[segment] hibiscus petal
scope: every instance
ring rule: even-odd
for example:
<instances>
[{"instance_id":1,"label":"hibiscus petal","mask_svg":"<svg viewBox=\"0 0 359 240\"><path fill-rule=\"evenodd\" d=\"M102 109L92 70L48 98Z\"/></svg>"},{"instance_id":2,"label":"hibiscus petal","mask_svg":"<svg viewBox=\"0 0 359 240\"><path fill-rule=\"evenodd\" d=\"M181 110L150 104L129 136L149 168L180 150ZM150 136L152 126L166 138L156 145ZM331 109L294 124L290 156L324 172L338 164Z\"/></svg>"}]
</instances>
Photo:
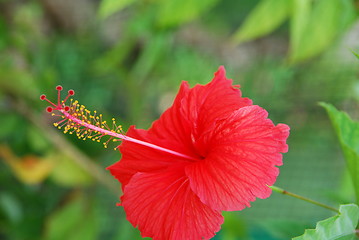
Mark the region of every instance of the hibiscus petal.
<instances>
[{"instance_id":1,"label":"hibiscus petal","mask_svg":"<svg viewBox=\"0 0 359 240\"><path fill-rule=\"evenodd\" d=\"M183 99L182 102L181 109L182 117L188 118L192 125L192 133L195 139L196 138L205 132L211 130L217 120L224 119L234 111L245 106L248 106L252 104L251 100L247 98L243 98L240 90L239 89L239 85L233 86L231 79L227 79L224 67L222 65L215 74L215 76L211 82L203 86L201 85L197 85L189 91L188 97Z\"/></svg>"},{"instance_id":2,"label":"hibiscus petal","mask_svg":"<svg viewBox=\"0 0 359 240\"><path fill-rule=\"evenodd\" d=\"M122 154L122 159L107 168L111 173L114 176L122 183L122 190L128 183L132 176L138 172L151 172L165 169L170 166L171 167L178 165L182 165L188 161L187 159L154 149L131 142L127 141L123 141L119 148ZM136 129L131 125L126 135L133 138L158 145L158 146L167 147L170 149L175 150L178 145L170 139L163 141L154 135L149 134L148 131L140 129Z\"/></svg>"},{"instance_id":3,"label":"hibiscus petal","mask_svg":"<svg viewBox=\"0 0 359 240\"><path fill-rule=\"evenodd\" d=\"M282 165L282 157L281 152L287 152L286 139L289 133L289 126L282 124L275 126L267 117L267 112L263 109L257 106L249 106L239 109L234 112L224 120L218 121L216 127L209 133L204 135L199 139L200 145L207 147L207 154L203 160L186 166L186 173L190 180L190 185L193 191L200 197L201 201L214 209L231 211L236 210L241 210L250 205L250 201L254 201L256 197L261 198L266 198L271 194L271 190L267 185L273 185L279 172L275 165Z\"/></svg>"},{"instance_id":4,"label":"hibiscus petal","mask_svg":"<svg viewBox=\"0 0 359 240\"><path fill-rule=\"evenodd\" d=\"M191 91L187 82L182 82L180 89L176 97L172 106L164 112L158 120L154 121L151 127L148 131L149 135L154 136L158 139L167 140L167 146L171 148L176 147L176 149L173 149L189 156L198 157L195 152L191 141L191 132L193 123L186 117L182 114L180 110L183 103L184 99L188 98L189 91ZM168 140L172 141L169 144Z\"/></svg>"},{"instance_id":5,"label":"hibiscus petal","mask_svg":"<svg viewBox=\"0 0 359 240\"><path fill-rule=\"evenodd\" d=\"M223 222L223 218L219 211L213 210L206 205L202 203L190 188L188 180L184 173L183 168L176 168L165 172L147 173L138 173L134 175L124 190L124 194L122 197L122 205L127 213L127 218L134 226L139 228L143 237L151 237L155 240L181 240L188 239L192 240L209 239L214 236L215 232L219 231L220 226Z\"/></svg>"},{"instance_id":6,"label":"hibiscus petal","mask_svg":"<svg viewBox=\"0 0 359 240\"><path fill-rule=\"evenodd\" d=\"M185 154L200 158L202 148L196 146L196 139L206 131L210 131L214 126L216 121L220 119L225 119L227 115L240 108L253 104L250 99L241 97L241 92L237 86L232 86L232 80L226 78L225 74L225 70L222 65L215 74L215 76L211 82L205 85L197 85L190 90L187 82L182 82L180 90L172 106L162 114L159 120L155 121L149 131L150 134L154 134L162 139L174 139L181 148L181 151Z\"/></svg>"}]
</instances>

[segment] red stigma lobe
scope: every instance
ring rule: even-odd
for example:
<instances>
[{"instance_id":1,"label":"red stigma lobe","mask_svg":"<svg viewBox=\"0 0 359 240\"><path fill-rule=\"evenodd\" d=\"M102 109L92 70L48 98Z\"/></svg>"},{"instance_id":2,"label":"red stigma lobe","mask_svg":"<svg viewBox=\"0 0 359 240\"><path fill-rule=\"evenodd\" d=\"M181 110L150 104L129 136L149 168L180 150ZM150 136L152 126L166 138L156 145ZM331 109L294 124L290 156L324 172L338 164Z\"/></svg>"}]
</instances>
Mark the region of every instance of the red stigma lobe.
<instances>
[{"instance_id":1,"label":"red stigma lobe","mask_svg":"<svg viewBox=\"0 0 359 240\"><path fill-rule=\"evenodd\" d=\"M67 95L64 100L61 101L61 92L63 89L64 88L60 85L59 84L56 88L56 89L58 92L58 97L57 104L54 103L47 98L45 94L43 94L40 96L40 100L44 100L46 101L54 107L52 107L50 106L46 108L47 112L51 112L54 110L60 110L69 111L70 109L70 107L65 105L65 104L69 97L74 95L75 94L74 90L69 90Z\"/></svg>"}]
</instances>

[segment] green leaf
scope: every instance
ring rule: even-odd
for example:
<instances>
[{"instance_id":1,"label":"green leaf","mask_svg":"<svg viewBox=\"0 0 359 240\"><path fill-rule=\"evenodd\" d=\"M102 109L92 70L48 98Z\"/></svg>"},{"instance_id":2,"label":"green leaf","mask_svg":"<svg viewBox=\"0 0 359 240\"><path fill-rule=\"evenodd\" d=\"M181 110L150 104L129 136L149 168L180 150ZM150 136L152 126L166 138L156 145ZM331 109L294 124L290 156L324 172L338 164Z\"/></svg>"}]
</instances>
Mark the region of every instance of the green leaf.
<instances>
[{"instance_id":1,"label":"green leaf","mask_svg":"<svg viewBox=\"0 0 359 240\"><path fill-rule=\"evenodd\" d=\"M339 111L333 106L329 104L325 103L320 103L326 110L330 118L341 145L351 177L355 190L357 200L357 204L359 201L359 123L352 120L346 113Z\"/></svg>"},{"instance_id":2,"label":"green leaf","mask_svg":"<svg viewBox=\"0 0 359 240\"><path fill-rule=\"evenodd\" d=\"M50 148L50 144L48 140L45 139L45 138L38 129L31 127L30 126L27 130L27 137L29 145L31 146L34 151L43 152L48 149Z\"/></svg>"},{"instance_id":3,"label":"green leaf","mask_svg":"<svg viewBox=\"0 0 359 240\"><path fill-rule=\"evenodd\" d=\"M67 157L68 156L60 155L54 155L50 158L53 158L56 163L56 165L53 170L50 176L53 181L62 186L72 187L81 186L86 186L92 183L93 183L93 179L89 173L88 173L75 163L72 159Z\"/></svg>"},{"instance_id":4,"label":"green leaf","mask_svg":"<svg viewBox=\"0 0 359 240\"><path fill-rule=\"evenodd\" d=\"M11 222L16 223L20 222L23 217L23 208L19 200L9 192L4 192L0 193L0 212L4 213L4 214Z\"/></svg>"},{"instance_id":5,"label":"green leaf","mask_svg":"<svg viewBox=\"0 0 359 240\"><path fill-rule=\"evenodd\" d=\"M358 223L359 217L359 209L357 205L353 204L349 204L345 205L341 205L339 210L339 214L324 220L317 223L316 229L311 229L305 230L304 234L298 237L293 238L293 240L334 240L338 239L343 240L351 240L357 239L355 230Z\"/></svg>"},{"instance_id":6,"label":"green leaf","mask_svg":"<svg viewBox=\"0 0 359 240\"><path fill-rule=\"evenodd\" d=\"M299 51L296 49L300 49L301 45L301 39L306 33L306 27L308 24L310 15L311 5L312 0L293 0L293 11L291 21L290 35L291 47L292 55L294 55L293 52Z\"/></svg>"},{"instance_id":7,"label":"green leaf","mask_svg":"<svg viewBox=\"0 0 359 240\"><path fill-rule=\"evenodd\" d=\"M176 26L195 19L215 5L219 0L203 0L199 1L189 0L163 0L159 2L159 7L158 20L157 18L158 24L162 27L169 27Z\"/></svg>"},{"instance_id":8,"label":"green leaf","mask_svg":"<svg viewBox=\"0 0 359 240\"><path fill-rule=\"evenodd\" d=\"M132 4L135 0L102 0L100 4L98 14L101 19L104 19L119 11Z\"/></svg>"},{"instance_id":9,"label":"green leaf","mask_svg":"<svg viewBox=\"0 0 359 240\"><path fill-rule=\"evenodd\" d=\"M69 202L63 207L50 216L47 222L45 240L76 240L80 239L93 240L98 239L99 228L98 227L98 219L95 213L95 210L84 196L80 195L75 197L76 198Z\"/></svg>"},{"instance_id":10,"label":"green leaf","mask_svg":"<svg viewBox=\"0 0 359 240\"><path fill-rule=\"evenodd\" d=\"M111 239L114 240L130 240L128 239L135 240L151 240L151 238L145 237L147 238L142 238L141 236L141 232L136 228L133 227L127 220L123 219L121 223L119 224L117 233L116 233L114 238Z\"/></svg>"},{"instance_id":11,"label":"green leaf","mask_svg":"<svg viewBox=\"0 0 359 240\"><path fill-rule=\"evenodd\" d=\"M140 81L144 80L153 68L159 63L161 58L169 48L169 44L168 42L169 36L166 34L157 34L151 38L143 49L141 54L132 69L131 72L134 78Z\"/></svg>"},{"instance_id":12,"label":"green leaf","mask_svg":"<svg viewBox=\"0 0 359 240\"><path fill-rule=\"evenodd\" d=\"M235 42L242 42L252 40L270 33L283 23L289 16L291 11L292 4L292 0L262 0L249 15L243 24L235 34L234 37Z\"/></svg>"},{"instance_id":13,"label":"green leaf","mask_svg":"<svg viewBox=\"0 0 359 240\"><path fill-rule=\"evenodd\" d=\"M223 240L234 240L239 238L244 239L248 239L248 229L246 222L242 219L234 212L223 212L223 215L225 219L225 221L222 227L221 235Z\"/></svg>"},{"instance_id":14,"label":"green leaf","mask_svg":"<svg viewBox=\"0 0 359 240\"><path fill-rule=\"evenodd\" d=\"M0 138L3 138L11 136L16 130L18 125L22 124L21 122L21 118L15 114L13 113L7 113L1 112L0 125L1 125L0 132Z\"/></svg>"},{"instance_id":15,"label":"green leaf","mask_svg":"<svg viewBox=\"0 0 359 240\"><path fill-rule=\"evenodd\" d=\"M353 51L351 52L357 57L355 58L359 59L359 54Z\"/></svg>"},{"instance_id":16,"label":"green leaf","mask_svg":"<svg viewBox=\"0 0 359 240\"><path fill-rule=\"evenodd\" d=\"M291 45L290 60L293 62L298 62L318 54L325 50L348 25L352 22L355 17L354 7L352 3L348 3L348 1L328 0L317 0L313 2L312 0L293 0L293 9L291 25Z\"/></svg>"}]
</instances>

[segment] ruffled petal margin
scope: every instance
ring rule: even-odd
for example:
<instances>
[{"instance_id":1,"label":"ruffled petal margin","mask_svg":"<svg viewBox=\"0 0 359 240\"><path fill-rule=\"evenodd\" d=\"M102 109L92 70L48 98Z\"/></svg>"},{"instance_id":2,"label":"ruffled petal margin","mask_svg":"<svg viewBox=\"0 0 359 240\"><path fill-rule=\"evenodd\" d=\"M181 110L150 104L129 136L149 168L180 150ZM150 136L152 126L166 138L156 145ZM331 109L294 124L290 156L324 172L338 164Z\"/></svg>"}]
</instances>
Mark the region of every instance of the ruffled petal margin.
<instances>
[{"instance_id":1,"label":"ruffled petal margin","mask_svg":"<svg viewBox=\"0 0 359 240\"><path fill-rule=\"evenodd\" d=\"M121 199L128 220L136 227L140 230L143 237L151 237L155 240L173 240L196 239L210 239L220 230L220 226L223 222L223 218L220 212L212 209L201 202L189 187L189 182L182 169L177 168L163 172L151 173L138 173L133 176L124 190L124 194Z\"/></svg>"},{"instance_id":2,"label":"ruffled petal margin","mask_svg":"<svg viewBox=\"0 0 359 240\"><path fill-rule=\"evenodd\" d=\"M190 180L191 189L198 195L202 202L214 209L229 211L241 210L246 207L250 207L250 202L257 198L266 198L270 196L271 190L268 186L273 185L279 173L277 166L282 164L282 154L288 150L287 146L285 142L289 134L289 127L284 124L274 125L271 120L267 119L267 112L263 109L257 106L248 106L237 110L226 119L218 122L215 128L212 132L201 138L202 144L209 147L208 155L201 161L186 166L185 171Z\"/></svg>"}]
</instances>

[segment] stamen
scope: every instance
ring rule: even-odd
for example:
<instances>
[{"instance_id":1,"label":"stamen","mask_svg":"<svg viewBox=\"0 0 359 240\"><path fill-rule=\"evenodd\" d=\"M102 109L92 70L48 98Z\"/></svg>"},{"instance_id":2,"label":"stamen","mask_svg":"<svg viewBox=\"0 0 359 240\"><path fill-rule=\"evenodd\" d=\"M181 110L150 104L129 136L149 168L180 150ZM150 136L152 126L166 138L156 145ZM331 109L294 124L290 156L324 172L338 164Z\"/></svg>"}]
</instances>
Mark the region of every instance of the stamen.
<instances>
[{"instance_id":1,"label":"stamen","mask_svg":"<svg viewBox=\"0 0 359 240\"><path fill-rule=\"evenodd\" d=\"M54 103L47 99L46 95L42 94L39 98L48 102L51 106L46 108L47 112L59 111L61 114L52 113L52 116L62 117L61 119L53 124L59 129L63 129L63 133L76 134L78 138L83 140L90 139L93 141L101 142L104 136L108 136L109 137L103 144L106 149L110 141L115 142L125 140L165 152L184 158L192 160L197 160L197 158L193 157L168 149L124 135L121 125L117 125L115 119L112 117L112 127L110 128L105 119L104 121L101 113L100 115L95 111L92 112L86 109L85 105L80 105L77 100L70 99L70 103L66 105L67 99L75 94L74 90L69 90L67 95L61 102L61 91L64 89L60 85L55 88L58 92L57 97L57 104ZM117 150L118 146L113 149Z\"/></svg>"}]
</instances>

